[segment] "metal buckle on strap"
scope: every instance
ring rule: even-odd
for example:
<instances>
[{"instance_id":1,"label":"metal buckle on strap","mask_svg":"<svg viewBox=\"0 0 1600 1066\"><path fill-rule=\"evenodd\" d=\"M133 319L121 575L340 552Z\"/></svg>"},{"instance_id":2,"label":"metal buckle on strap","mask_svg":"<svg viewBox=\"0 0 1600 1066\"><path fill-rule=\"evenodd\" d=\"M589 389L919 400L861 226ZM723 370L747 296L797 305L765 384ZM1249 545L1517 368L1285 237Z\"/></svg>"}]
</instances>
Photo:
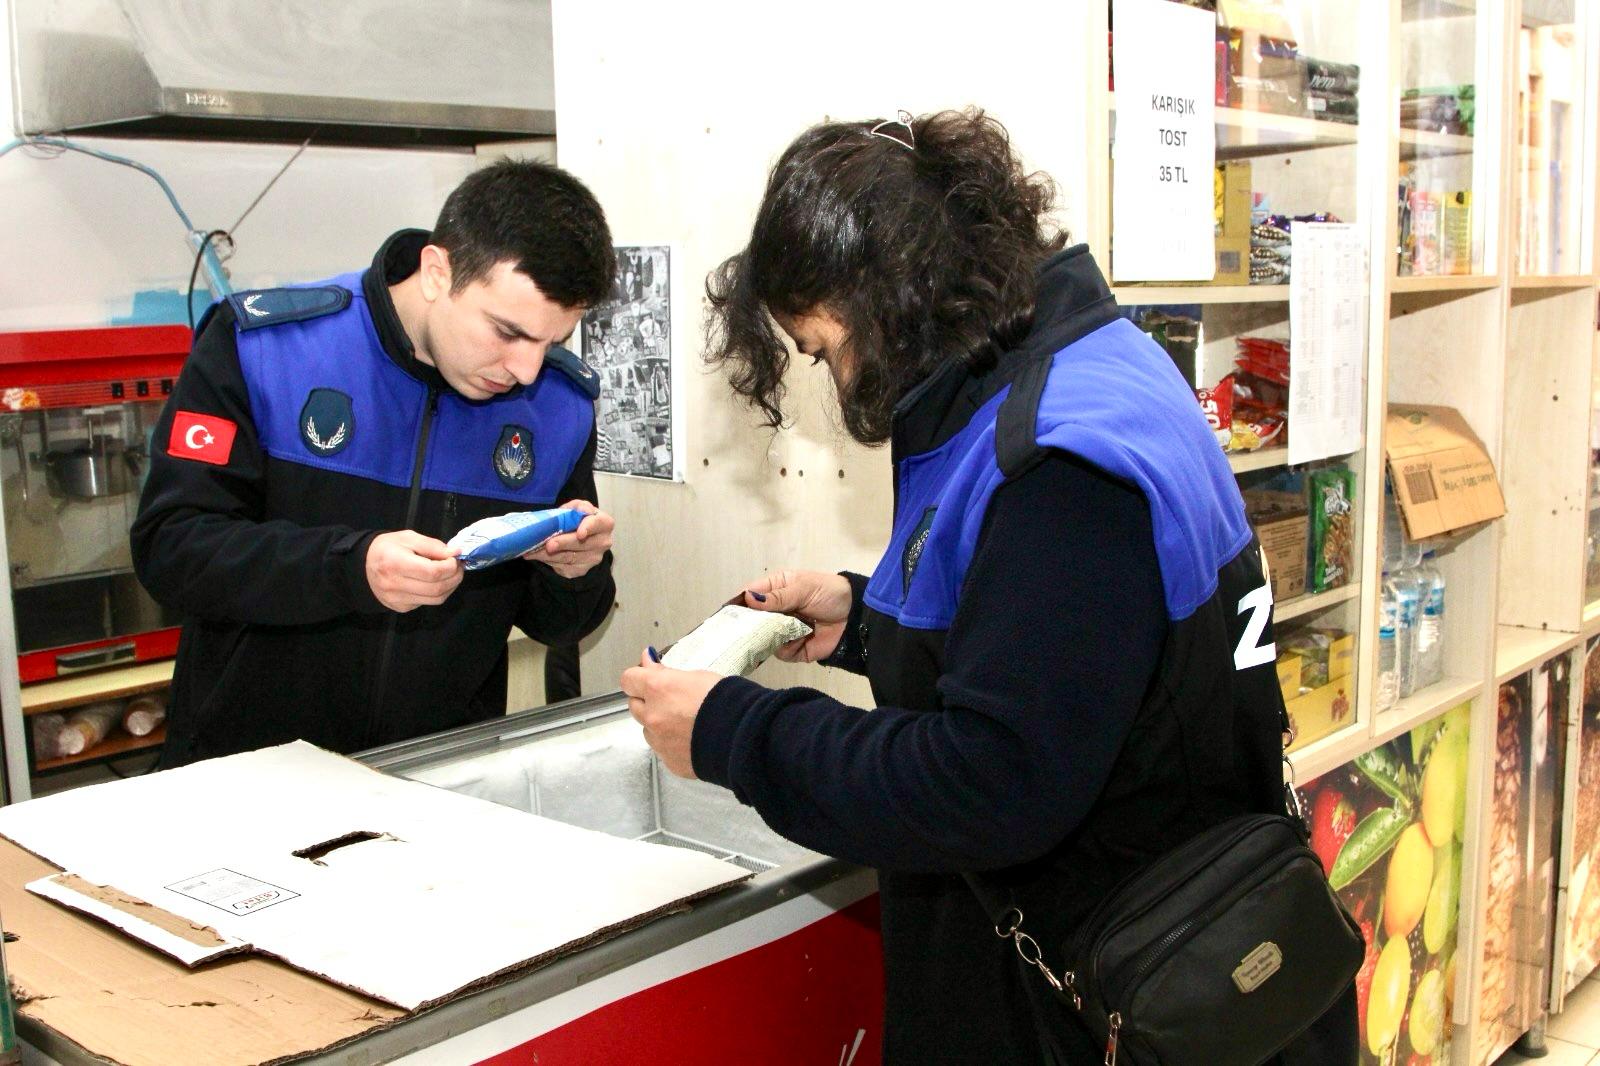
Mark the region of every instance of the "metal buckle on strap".
<instances>
[{"instance_id":1,"label":"metal buckle on strap","mask_svg":"<svg viewBox=\"0 0 1600 1066\"><path fill-rule=\"evenodd\" d=\"M1309 820L1303 807L1300 795L1296 786L1296 778L1294 766L1286 752L1283 756L1283 762L1286 768L1286 775L1284 785L1287 809L1309 833Z\"/></svg>"},{"instance_id":2,"label":"metal buckle on strap","mask_svg":"<svg viewBox=\"0 0 1600 1066\"><path fill-rule=\"evenodd\" d=\"M1020 958L1028 965L1036 968L1057 993L1069 997L1075 1010L1081 1010L1082 1001L1075 988L1075 975L1069 970L1059 979L1043 961L1041 948L1032 937L1021 929L1024 916L1020 908L1013 906L1002 915L1002 922L994 927L995 934L1003 939L1011 939Z\"/></svg>"}]
</instances>

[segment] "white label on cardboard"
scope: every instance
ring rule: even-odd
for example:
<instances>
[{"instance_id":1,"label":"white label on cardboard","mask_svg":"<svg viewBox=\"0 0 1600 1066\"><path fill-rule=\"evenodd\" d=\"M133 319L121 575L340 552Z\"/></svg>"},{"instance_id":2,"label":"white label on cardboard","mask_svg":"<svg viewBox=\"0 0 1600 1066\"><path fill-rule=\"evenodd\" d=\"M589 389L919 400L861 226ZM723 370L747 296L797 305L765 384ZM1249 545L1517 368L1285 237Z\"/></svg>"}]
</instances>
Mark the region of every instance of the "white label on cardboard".
<instances>
[{"instance_id":1,"label":"white label on cardboard","mask_svg":"<svg viewBox=\"0 0 1600 1066\"><path fill-rule=\"evenodd\" d=\"M228 869L217 869L165 886L171 891L208 904L231 914L246 915L299 896L296 892L263 882Z\"/></svg>"},{"instance_id":2,"label":"white label on cardboard","mask_svg":"<svg viewBox=\"0 0 1600 1066\"><path fill-rule=\"evenodd\" d=\"M1112 269L1117 281L1210 281L1215 275L1214 200L1215 112L1215 14L1164 0L1113 0L1113 55L1117 110L1114 146Z\"/></svg>"}]
</instances>

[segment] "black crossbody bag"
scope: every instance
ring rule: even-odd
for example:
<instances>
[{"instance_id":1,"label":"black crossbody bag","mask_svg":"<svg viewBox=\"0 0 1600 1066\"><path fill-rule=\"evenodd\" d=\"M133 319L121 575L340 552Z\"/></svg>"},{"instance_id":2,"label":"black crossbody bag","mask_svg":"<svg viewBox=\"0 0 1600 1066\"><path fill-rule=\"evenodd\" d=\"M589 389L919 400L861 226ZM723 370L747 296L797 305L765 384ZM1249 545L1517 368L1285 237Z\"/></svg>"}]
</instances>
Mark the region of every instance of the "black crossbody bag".
<instances>
[{"instance_id":1,"label":"black crossbody bag","mask_svg":"<svg viewBox=\"0 0 1600 1066\"><path fill-rule=\"evenodd\" d=\"M1288 1047L1347 992L1364 959L1364 938L1329 886L1321 862L1311 850L1296 796L1287 788L1293 814L1240 815L1199 834L1132 875L1101 902L1066 943L1055 946L1065 966L1058 976L1045 960L1039 944L1024 930L1021 908L1010 905L996 915L995 933L1012 940L1020 957L1106 1046L1105 1066L1256 1066ZM992 914L993 893L969 875L968 881Z\"/></svg>"}]
</instances>

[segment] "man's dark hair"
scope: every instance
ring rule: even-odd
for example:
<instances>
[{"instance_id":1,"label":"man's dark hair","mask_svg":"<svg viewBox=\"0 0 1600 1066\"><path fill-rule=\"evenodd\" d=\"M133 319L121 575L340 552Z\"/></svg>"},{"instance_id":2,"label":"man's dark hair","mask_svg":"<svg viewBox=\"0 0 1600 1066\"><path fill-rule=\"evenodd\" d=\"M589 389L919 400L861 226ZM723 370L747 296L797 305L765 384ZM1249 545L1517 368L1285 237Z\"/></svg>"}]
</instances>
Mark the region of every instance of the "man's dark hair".
<instances>
[{"instance_id":1,"label":"man's dark hair","mask_svg":"<svg viewBox=\"0 0 1600 1066\"><path fill-rule=\"evenodd\" d=\"M875 121L819 124L801 134L774 165L747 247L721 265L708 281L707 362L727 367L732 388L760 411L767 426L780 427L789 351L771 316L829 311L847 330L853 374L839 396L845 430L862 443L882 443L890 434L894 405L907 390L953 359L981 368L1020 342L1032 325L1038 267L1066 241L1044 223L1056 193L1048 176L1025 173L1003 126L977 108L922 116L905 125Z\"/></svg>"},{"instance_id":2,"label":"man's dark hair","mask_svg":"<svg viewBox=\"0 0 1600 1066\"><path fill-rule=\"evenodd\" d=\"M453 292L458 293L473 282L486 278L495 265L506 260L533 280L545 297L566 308L591 307L609 295L614 284L615 254L603 210L593 194L575 177L553 165L525 160L502 160L472 173L447 197L431 235L431 241L449 252Z\"/></svg>"}]
</instances>

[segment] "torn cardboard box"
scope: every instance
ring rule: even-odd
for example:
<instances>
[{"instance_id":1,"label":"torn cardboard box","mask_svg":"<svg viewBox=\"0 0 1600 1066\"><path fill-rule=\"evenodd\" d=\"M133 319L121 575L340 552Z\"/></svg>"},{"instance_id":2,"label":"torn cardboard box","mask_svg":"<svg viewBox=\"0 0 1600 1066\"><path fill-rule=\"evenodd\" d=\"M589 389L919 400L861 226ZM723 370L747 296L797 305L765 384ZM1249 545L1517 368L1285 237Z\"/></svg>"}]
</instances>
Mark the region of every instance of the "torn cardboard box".
<instances>
[{"instance_id":1,"label":"torn cardboard box","mask_svg":"<svg viewBox=\"0 0 1600 1066\"><path fill-rule=\"evenodd\" d=\"M244 954L192 970L105 925L26 891L22 886L58 872L52 865L5 840L0 840L0 909L7 933L18 937L5 948L19 1018L30 1025L70 1040L86 1059L135 1066L253 1066L299 1058L352 1040L406 1017L398 1008L338 987L268 958Z\"/></svg>"},{"instance_id":2,"label":"torn cardboard box","mask_svg":"<svg viewBox=\"0 0 1600 1066\"><path fill-rule=\"evenodd\" d=\"M30 883L29 890L107 922L128 935L189 965L247 951L278 958L307 973L408 1010L440 1002L500 974L556 957L751 876L746 870L695 852L615 838L374 771L344 758L298 742L161 773L84 788L0 809L0 834L65 871Z\"/></svg>"},{"instance_id":3,"label":"torn cardboard box","mask_svg":"<svg viewBox=\"0 0 1600 1066\"><path fill-rule=\"evenodd\" d=\"M1492 460L1459 412L1449 407L1391 404L1386 421L1385 451L1392 486L1408 539L1416 541L1444 534L1505 515L1505 505Z\"/></svg>"}]
</instances>

